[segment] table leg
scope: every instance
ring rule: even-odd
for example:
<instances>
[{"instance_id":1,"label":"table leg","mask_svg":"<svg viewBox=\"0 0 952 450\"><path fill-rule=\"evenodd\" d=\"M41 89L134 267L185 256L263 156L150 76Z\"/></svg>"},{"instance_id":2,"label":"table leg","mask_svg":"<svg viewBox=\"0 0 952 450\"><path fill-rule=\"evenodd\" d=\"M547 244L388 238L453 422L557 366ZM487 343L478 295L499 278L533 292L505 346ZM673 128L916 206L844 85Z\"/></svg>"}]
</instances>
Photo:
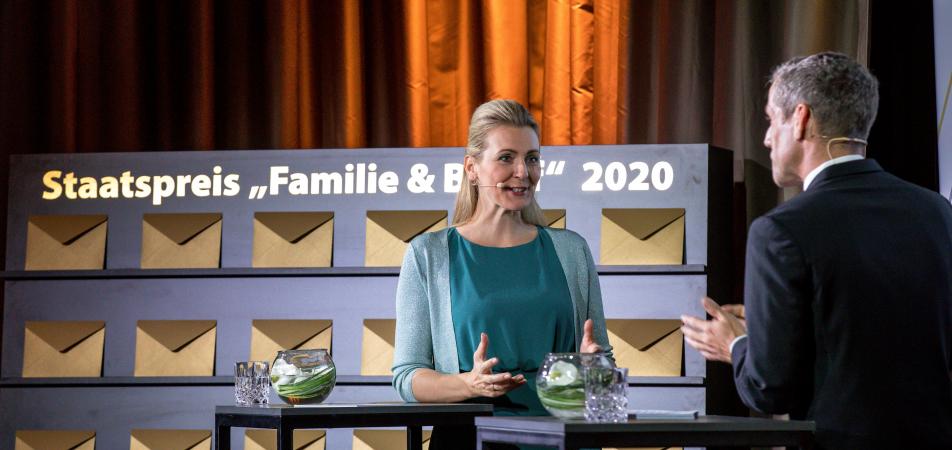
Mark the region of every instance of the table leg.
<instances>
[{"instance_id":1,"label":"table leg","mask_svg":"<svg viewBox=\"0 0 952 450\"><path fill-rule=\"evenodd\" d=\"M423 438L422 433L422 426L407 426L407 450L422 450L422 442Z\"/></svg>"},{"instance_id":2,"label":"table leg","mask_svg":"<svg viewBox=\"0 0 952 450\"><path fill-rule=\"evenodd\" d=\"M293 427L284 423L280 423L277 429L277 436L278 450L293 450Z\"/></svg>"},{"instance_id":3,"label":"table leg","mask_svg":"<svg viewBox=\"0 0 952 450\"><path fill-rule=\"evenodd\" d=\"M231 450L230 439L230 425L225 424L221 417L216 417L216 425L214 431L215 450Z\"/></svg>"}]
</instances>

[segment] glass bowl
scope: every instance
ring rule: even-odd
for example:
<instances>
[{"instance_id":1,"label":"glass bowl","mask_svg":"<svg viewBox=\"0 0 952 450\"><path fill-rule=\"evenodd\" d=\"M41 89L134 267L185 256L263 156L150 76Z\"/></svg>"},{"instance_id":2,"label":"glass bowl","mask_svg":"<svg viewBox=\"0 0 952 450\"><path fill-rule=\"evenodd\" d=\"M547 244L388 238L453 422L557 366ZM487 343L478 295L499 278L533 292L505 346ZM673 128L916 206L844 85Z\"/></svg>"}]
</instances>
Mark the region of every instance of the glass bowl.
<instances>
[{"instance_id":1,"label":"glass bowl","mask_svg":"<svg viewBox=\"0 0 952 450\"><path fill-rule=\"evenodd\" d=\"M336 369L327 349L308 349L306 350L291 350L279 351L272 365L270 373L271 384L281 400L291 405L320 403L328 397L336 383Z\"/></svg>"},{"instance_id":2,"label":"glass bowl","mask_svg":"<svg viewBox=\"0 0 952 450\"><path fill-rule=\"evenodd\" d=\"M584 418L585 406L585 390L583 374L583 368L588 366L601 367L614 367L613 363L604 353L548 353L544 359L537 376L536 381L537 394L542 404L549 413L556 417L568 419Z\"/></svg>"}]
</instances>

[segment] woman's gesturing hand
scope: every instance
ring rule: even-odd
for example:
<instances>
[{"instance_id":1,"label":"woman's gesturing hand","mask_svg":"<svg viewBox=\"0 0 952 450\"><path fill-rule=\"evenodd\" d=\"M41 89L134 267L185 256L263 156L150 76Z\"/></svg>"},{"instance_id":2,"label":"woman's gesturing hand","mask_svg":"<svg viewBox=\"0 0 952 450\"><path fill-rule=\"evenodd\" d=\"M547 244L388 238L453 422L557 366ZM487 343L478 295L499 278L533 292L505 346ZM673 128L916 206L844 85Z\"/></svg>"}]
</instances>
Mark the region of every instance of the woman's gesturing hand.
<instances>
[{"instance_id":1,"label":"woman's gesturing hand","mask_svg":"<svg viewBox=\"0 0 952 450\"><path fill-rule=\"evenodd\" d=\"M583 336L580 347L580 353L594 353L601 352L602 348L595 342L593 327L594 327L592 319L589 319L584 323Z\"/></svg>"},{"instance_id":2,"label":"woman's gesturing hand","mask_svg":"<svg viewBox=\"0 0 952 450\"><path fill-rule=\"evenodd\" d=\"M513 376L509 373L492 374L492 369L498 362L498 358L486 359L489 340L487 333L481 333L480 342L473 356L473 367L472 371L460 374L470 391L471 397L498 397L525 384L527 379L521 374Z\"/></svg>"}]
</instances>

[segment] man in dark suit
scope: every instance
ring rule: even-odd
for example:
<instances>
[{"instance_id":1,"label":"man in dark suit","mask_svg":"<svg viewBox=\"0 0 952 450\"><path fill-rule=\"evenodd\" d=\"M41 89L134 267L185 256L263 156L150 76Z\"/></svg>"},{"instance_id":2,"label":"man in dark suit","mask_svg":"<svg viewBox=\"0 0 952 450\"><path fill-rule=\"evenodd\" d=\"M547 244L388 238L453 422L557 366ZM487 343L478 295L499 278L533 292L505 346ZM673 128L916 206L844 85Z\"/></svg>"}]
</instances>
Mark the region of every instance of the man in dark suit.
<instances>
[{"instance_id":1,"label":"man in dark suit","mask_svg":"<svg viewBox=\"0 0 952 450\"><path fill-rule=\"evenodd\" d=\"M732 363L737 390L743 402L756 411L816 421L818 446L833 449L903 448L952 448L952 206L941 196L887 174L875 161L864 159L866 140L878 106L878 82L865 68L841 54L823 53L789 61L774 69L766 111L770 124L763 143L770 149L773 179L778 186L803 186L803 192L752 223L748 239L745 281L745 305L718 305L708 297L701 301L712 320L682 316L685 339L708 359Z\"/></svg>"}]
</instances>

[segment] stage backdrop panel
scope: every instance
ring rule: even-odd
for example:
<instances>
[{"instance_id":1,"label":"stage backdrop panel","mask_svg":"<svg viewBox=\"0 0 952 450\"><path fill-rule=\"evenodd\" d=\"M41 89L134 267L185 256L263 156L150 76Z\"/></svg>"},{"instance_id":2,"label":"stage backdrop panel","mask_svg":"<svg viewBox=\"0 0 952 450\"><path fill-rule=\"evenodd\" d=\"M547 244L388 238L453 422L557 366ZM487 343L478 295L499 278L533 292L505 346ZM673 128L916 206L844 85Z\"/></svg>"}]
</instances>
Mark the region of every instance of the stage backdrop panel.
<instances>
[{"instance_id":1,"label":"stage backdrop panel","mask_svg":"<svg viewBox=\"0 0 952 450\"><path fill-rule=\"evenodd\" d=\"M102 447L127 447L142 430L209 430L215 405L233 403L233 363L250 357L272 359L277 348L330 347L339 375L330 402L397 401L390 383L395 295L400 260L408 241L421 233L451 226L455 194L462 180L462 148L62 154L11 157L0 400L0 448L13 448L15 440L36 430L88 430ZM572 229L586 239L598 266L609 330L625 364L638 366L630 380L631 405L639 409L706 409L706 363L673 326L681 314L704 315L697 300L704 295L728 298L730 273L731 153L705 144L684 145L545 147L538 197L551 227ZM365 439L349 430L330 430L319 440L327 448L346 448ZM232 443L244 447L245 430L234 430ZM73 328L51 329L51 324L74 324ZM65 364L70 358L82 360L82 365Z\"/></svg>"}]
</instances>

